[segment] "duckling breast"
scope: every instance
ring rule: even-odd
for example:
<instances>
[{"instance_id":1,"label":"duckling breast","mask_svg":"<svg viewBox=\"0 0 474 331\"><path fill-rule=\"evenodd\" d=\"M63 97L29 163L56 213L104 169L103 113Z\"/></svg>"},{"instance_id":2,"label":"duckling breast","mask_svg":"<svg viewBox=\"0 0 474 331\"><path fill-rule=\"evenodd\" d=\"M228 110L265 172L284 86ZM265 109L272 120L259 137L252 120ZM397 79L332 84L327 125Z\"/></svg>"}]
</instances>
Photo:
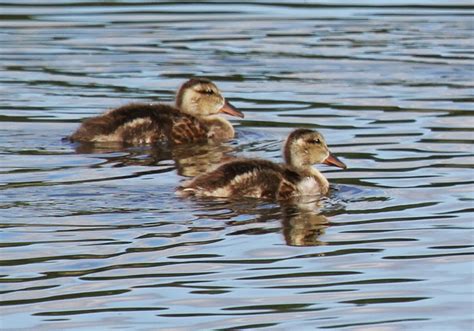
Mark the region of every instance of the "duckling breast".
<instances>
[{"instance_id":1,"label":"duckling breast","mask_svg":"<svg viewBox=\"0 0 474 331\"><path fill-rule=\"evenodd\" d=\"M204 122L208 129L207 136L209 140L216 141L224 141L232 139L235 135L235 131L231 123L225 119L218 116L213 116L208 118Z\"/></svg>"},{"instance_id":2,"label":"duckling breast","mask_svg":"<svg viewBox=\"0 0 474 331\"><path fill-rule=\"evenodd\" d=\"M296 191L297 189L299 195L318 195L322 193L322 188L319 183L315 178L311 176L312 177L304 177L296 186Z\"/></svg>"}]
</instances>

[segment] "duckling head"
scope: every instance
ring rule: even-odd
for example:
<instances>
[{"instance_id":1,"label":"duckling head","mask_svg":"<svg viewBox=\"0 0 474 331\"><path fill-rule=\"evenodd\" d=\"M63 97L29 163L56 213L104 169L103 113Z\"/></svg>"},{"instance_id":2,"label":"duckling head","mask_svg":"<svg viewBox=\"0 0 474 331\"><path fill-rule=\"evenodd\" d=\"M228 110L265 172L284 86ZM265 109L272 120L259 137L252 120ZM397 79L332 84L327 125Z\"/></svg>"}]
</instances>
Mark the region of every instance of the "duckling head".
<instances>
[{"instance_id":1,"label":"duckling head","mask_svg":"<svg viewBox=\"0 0 474 331\"><path fill-rule=\"evenodd\" d=\"M183 84L178 91L176 99L176 106L183 112L198 117L208 117L220 113L224 113L242 118L244 117L243 113L238 110L225 99L216 85L209 80L202 78L192 78Z\"/></svg>"},{"instance_id":2,"label":"duckling head","mask_svg":"<svg viewBox=\"0 0 474 331\"><path fill-rule=\"evenodd\" d=\"M284 146L284 157L287 164L297 169L303 169L309 167L314 164L321 164L321 163L334 166L341 168L346 169L346 165L336 157L330 153L324 138L319 132L307 129L295 129L288 137Z\"/></svg>"}]
</instances>

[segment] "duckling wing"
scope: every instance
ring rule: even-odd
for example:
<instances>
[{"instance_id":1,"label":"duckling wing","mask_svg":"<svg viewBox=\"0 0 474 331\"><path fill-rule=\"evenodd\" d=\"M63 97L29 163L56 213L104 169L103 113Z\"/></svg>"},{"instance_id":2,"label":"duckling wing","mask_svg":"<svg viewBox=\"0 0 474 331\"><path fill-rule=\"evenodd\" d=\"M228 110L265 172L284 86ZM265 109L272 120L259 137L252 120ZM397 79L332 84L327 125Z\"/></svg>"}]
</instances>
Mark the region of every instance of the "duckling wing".
<instances>
[{"instance_id":1,"label":"duckling wing","mask_svg":"<svg viewBox=\"0 0 474 331\"><path fill-rule=\"evenodd\" d=\"M206 125L202 124L199 120L194 117L190 115L185 114L181 114L178 116L176 116L171 124L170 134L168 138L172 144L179 144L188 143L207 140L207 136L208 130Z\"/></svg>"},{"instance_id":2,"label":"duckling wing","mask_svg":"<svg viewBox=\"0 0 474 331\"><path fill-rule=\"evenodd\" d=\"M199 176L184 184L179 190L182 194L187 195L222 197L244 197L267 198L273 199L277 198L278 191L282 182L287 180L284 177L284 169L279 165L266 160L244 159L242 160L232 161L222 165L215 170Z\"/></svg>"},{"instance_id":3,"label":"duckling wing","mask_svg":"<svg viewBox=\"0 0 474 331\"><path fill-rule=\"evenodd\" d=\"M182 113L177 109L171 106L160 104L151 104L133 103L109 111L99 116L85 120L77 131L68 138L72 141L99 142L118 142L135 144L152 143L160 141L168 141L172 143L180 143L196 141L199 136L206 137L206 129L196 118Z\"/></svg>"},{"instance_id":4,"label":"duckling wing","mask_svg":"<svg viewBox=\"0 0 474 331\"><path fill-rule=\"evenodd\" d=\"M283 179L280 183L280 184L277 191L277 199L280 200L287 200L294 196L296 190L296 186L292 183L285 179Z\"/></svg>"}]
</instances>

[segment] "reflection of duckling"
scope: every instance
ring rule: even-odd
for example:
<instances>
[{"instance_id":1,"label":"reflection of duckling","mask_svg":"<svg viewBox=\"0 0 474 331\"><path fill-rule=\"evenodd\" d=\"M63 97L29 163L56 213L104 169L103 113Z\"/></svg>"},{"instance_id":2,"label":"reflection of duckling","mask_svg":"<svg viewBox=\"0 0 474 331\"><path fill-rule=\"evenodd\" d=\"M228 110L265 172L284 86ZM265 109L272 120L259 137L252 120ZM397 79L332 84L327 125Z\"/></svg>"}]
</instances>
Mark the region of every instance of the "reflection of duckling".
<instances>
[{"instance_id":1,"label":"reflection of duckling","mask_svg":"<svg viewBox=\"0 0 474 331\"><path fill-rule=\"evenodd\" d=\"M177 169L177 173L182 176L190 177L194 177L205 172L216 168L222 163L236 158L230 155L229 155L234 149L234 147L223 144L199 144L193 146L192 151L185 145L176 147L171 150L172 158L175 162Z\"/></svg>"},{"instance_id":2,"label":"reflection of duckling","mask_svg":"<svg viewBox=\"0 0 474 331\"><path fill-rule=\"evenodd\" d=\"M76 132L68 138L72 141L91 142L116 142L132 144L146 144L166 141L172 144L179 144L200 141L221 141L233 138L235 133L231 123L216 114L225 113L243 118L243 114L226 101L215 84L208 80L200 78L201 79L191 79L182 85L177 94L175 107L163 104L155 104L133 103L108 111L101 115L85 120Z\"/></svg>"},{"instance_id":3,"label":"reflection of duckling","mask_svg":"<svg viewBox=\"0 0 474 331\"><path fill-rule=\"evenodd\" d=\"M225 163L213 171L201 175L186 183L178 189L179 194L186 195L221 197L250 197L276 199L282 200L297 196L327 194L329 187L329 182L319 171L311 167L312 164L323 163L343 168L347 168L345 164L332 155L330 153L323 137L320 133L306 129L297 129L288 136L284 149L285 166L268 161L256 159L243 159Z\"/></svg>"},{"instance_id":4,"label":"reflection of duckling","mask_svg":"<svg viewBox=\"0 0 474 331\"><path fill-rule=\"evenodd\" d=\"M324 245L325 243L318 240L319 236L323 234L328 225L329 221L324 215L318 214L314 211L306 209L284 207L283 214L284 215L282 224L283 232L287 245L296 246L313 246Z\"/></svg>"},{"instance_id":5,"label":"reflection of duckling","mask_svg":"<svg viewBox=\"0 0 474 331\"><path fill-rule=\"evenodd\" d=\"M193 177L203 173L207 170L216 168L220 163L228 161L235 158L231 154L235 148L226 144L206 144L202 143L194 144L191 149L189 145L168 146L160 144L152 146L129 147L125 149L122 145L115 143L103 143L99 144L87 143L82 143L75 146L76 153L87 154L110 154L103 157L110 163L115 167L134 166L154 166L171 165L170 161L174 161L174 166L177 172L180 176Z\"/></svg>"}]
</instances>

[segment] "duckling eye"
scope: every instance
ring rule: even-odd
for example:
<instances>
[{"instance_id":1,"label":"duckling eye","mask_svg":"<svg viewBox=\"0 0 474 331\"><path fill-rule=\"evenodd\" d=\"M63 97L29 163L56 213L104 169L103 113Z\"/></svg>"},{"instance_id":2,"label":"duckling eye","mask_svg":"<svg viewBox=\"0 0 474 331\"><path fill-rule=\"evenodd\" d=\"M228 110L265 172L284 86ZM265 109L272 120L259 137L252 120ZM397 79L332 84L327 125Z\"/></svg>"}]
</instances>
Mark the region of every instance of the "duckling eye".
<instances>
[{"instance_id":1,"label":"duckling eye","mask_svg":"<svg viewBox=\"0 0 474 331\"><path fill-rule=\"evenodd\" d=\"M320 144L320 140L318 139L312 139L308 141L309 143L314 144Z\"/></svg>"},{"instance_id":2,"label":"duckling eye","mask_svg":"<svg viewBox=\"0 0 474 331\"><path fill-rule=\"evenodd\" d=\"M203 92L208 95L213 95L214 93L214 91L212 90L207 90Z\"/></svg>"}]
</instances>

